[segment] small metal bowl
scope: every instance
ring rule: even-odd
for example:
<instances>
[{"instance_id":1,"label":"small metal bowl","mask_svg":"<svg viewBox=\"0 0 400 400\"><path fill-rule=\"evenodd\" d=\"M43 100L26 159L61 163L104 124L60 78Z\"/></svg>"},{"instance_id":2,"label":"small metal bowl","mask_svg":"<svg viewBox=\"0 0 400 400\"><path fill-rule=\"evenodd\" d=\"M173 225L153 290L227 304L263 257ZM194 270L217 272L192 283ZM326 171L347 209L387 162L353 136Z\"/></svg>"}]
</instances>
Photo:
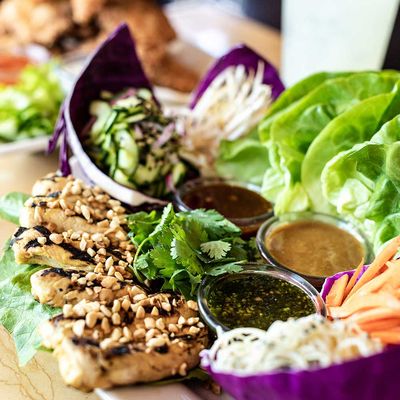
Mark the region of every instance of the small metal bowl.
<instances>
[{"instance_id":1,"label":"small metal bowl","mask_svg":"<svg viewBox=\"0 0 400 400\"><path fill-rule=\"evenodd\" d=\"M174 202L179 211L190 211L192 210L183 200L186 194L190 193L192 190L217 184L223 184L231 186L240 187L256 193L260 195L260 187L252 184L218 178L200 178L188 181L179 187L175 193L174 198ZM265 213L256 216L241 218L225 217L228 219L242 230L243 235L247 237L255 236L261 224L273 215L273 210L271 204L271 210Z\"/></svg>"},{"instance_id":2,"label":"small metal bowl","mask_svg":"<svg viewBox=\"0 0 400 400\"><path fill-rule=\"evenodd\" d=\"M264 222L258 230L256 239L258 248L261 254L267 261L273 265L291 272L293 272L301 276L319 290L322 286L327 276L313 276L302 273L289 266L283 265L272 256L265 243L265 239L276 229L281 226L292 222L312 220L329 224L344 230L349 233L357 239L361 245L364 251L364 260L367 265L373 258L373 252L370 244L364 234L361 232L352 224L339 218L326 214L310 212L300 212L298 213L289 213L279 216L275 216Z\"/></svg>"},{"instance_id":3,"label":"small metal bowl","mask_svg":"<svg viewBox=\"0 0 400 400\"><path fill-rule=\"evenodd\" d=\"M245 276L254 275L266 276L271 277L288 282L302 290L311 300L315 308L315 312L325 317L327 314L326 306L322 298L315 288L300 276L296 274L280 268L268 264L248 263L243 265L242 271L236 273L223 275L215 277L207 276L202 282L198 291L198 302L200 315L207 325L215 332L220 329L227 331L231 329L218 320L209 308L208 303L209 296L215 289L219 285L226 280L232 278L237 278L241 275Z\"/></svg>"}]
</instances>

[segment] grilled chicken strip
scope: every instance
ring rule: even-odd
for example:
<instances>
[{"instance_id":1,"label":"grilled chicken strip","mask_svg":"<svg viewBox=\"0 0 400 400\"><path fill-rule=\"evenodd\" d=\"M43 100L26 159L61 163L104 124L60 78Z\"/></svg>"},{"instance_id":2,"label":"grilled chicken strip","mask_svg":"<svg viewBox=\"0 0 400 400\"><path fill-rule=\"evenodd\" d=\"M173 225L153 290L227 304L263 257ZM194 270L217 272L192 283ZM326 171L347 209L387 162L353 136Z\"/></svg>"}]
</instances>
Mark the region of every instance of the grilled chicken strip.
<instances>
[{"instance_id":1,"label":"grilled chicken strip","mask_svg":"<svg viewBox=\"0 0 400 400\"><path fill-rule=\"evenodd\" d=\"M112 308L96 302L82 301L74 306L64 305L63 314L45 323L41 328L44 346L54 349L59 362L60 371L67 384L86 391L96 388L106 388L119 385L153 381L178 374L185 375L187 371L199 363L199 353L208 343L207 329L199 320L197 313L197 304L191 301L185 302L181 297L163 293L148 296L141 294L125 297L114 301Z\"/></svg>"},{"instance_id":2,"label":"grilled chicken strip","mask_svg":"<svg viewBox=\"0 0 400 400\"><path fill-rule=\"evenodd\" d=\"M116 247L120 241L127 241L127 233L124 227L126 210L119 201L111 199L107 194L97 187L88 187L82 181L68 177L49 176L36 182L33 188L33 197L27 200L20 216L20 225L24 227L32 227L38 225L43 225L53 232L62 233L70 230L74 232L81 231L91 234L98 233L105 234Z\"/></svg>"},{"instance_id":3,"label":"grilled chicken strip","mask_svg":"<svg viewBox=\"0 0 400 400\"><path fill-rule=\"evenodd\" d=\"M12 245L17 263L27 263L43 265L59 268L75 270L94 271L99 264L103 270L102 263L113 264L117 264L122 276L130 277L131 273L125 270L125 269L132 257L129 251L124 251L116 249L111 246L105 247L110 242L104 242L104 238L96 242L92 238L91 236L79 233L66 234L64 235L53 233L43 226L39 225L32 228L26 228L20 227L13 236Z\"/></svg>"},{"instance_id":4,"label":"grilled chicken strip","mask_svg":"<svg viewBox=\"0 0 400 400\"><path fill-rule=\"evenodd\" d=\"M36 300L43 304L47 304L56 307L63 307L64 304L76 304L82 300L93 301L99 301L108 304L112 303L115 299L123 297L129 293L140 294L146 293L143 288L132 284L132 281L119 282L116 278L92 272L79 271L75 272L58 268L49 268L37 272L32 275L30 280L32 289L32 293Z\"/></svg>"}]
</instances>

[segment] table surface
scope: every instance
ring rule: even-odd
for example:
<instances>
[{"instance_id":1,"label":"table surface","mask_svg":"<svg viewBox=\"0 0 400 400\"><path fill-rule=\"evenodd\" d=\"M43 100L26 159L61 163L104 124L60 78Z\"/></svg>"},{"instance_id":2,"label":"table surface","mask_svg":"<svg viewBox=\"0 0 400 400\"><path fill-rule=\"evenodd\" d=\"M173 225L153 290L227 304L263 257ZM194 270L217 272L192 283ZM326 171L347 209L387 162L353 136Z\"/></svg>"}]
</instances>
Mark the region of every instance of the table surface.
<instances>
[{"instance_id":1,"label":"table surface","mask_svg":"<svg viewBox=\"0 0 400 400\"><path fill-rule=\"evenodd\" d=\"M214 56L221 55L233 45L242 42L251 46L279 68L280 62L280 37L278 32L255 22L224 11L218 7L207 4L187 1L183 4L169 6L167 12L179 35L186 41ZM98 397L93 393L88 394L66 387L59 374L56 360L49 353L39 352L27 366L19 368L12 340L4 329L0 326L0 399L25 400L65 400L93 400ZM22 154L0 155L0 195L13 191L29 192L35 180L48 173L57 169L57 157L54 155L47 157L42 154ZM1 244L9 237L15 228L12 224L0 221L0 240Z\"/></svg>"}]
</instances>

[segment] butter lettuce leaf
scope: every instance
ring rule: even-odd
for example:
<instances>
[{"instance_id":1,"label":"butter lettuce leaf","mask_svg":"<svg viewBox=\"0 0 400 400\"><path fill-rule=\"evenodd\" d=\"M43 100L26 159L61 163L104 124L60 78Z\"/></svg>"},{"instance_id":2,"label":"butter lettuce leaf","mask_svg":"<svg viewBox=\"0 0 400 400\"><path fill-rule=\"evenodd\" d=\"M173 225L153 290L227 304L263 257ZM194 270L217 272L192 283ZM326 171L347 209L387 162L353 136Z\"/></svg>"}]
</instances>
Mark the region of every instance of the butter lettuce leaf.
<instances>
[{"instance_id":1,"label":"butter lettuce leaf","mask_svg":"<svg viewBox=\"0 0 400 400\"><path fill-rule=\"evenodd\" d=\"M382 126L382 128L369 141L355 145L352 149L340 153L329 161L323 171L321 177L324 196L335 208L336 212L352 220L362 227L369 237L376 250L387 240L397 235L394 223L397 219L397 215L400 207L400 115ZM390 238L390 232L394 235Z\"/></svg>"},{"instance_id":2,"label":"butter lettuce leaf","mask_svg":"<svg viewBox=\"0 0 400 400\"><path fill-rule=\"evenodd\" d=\"M270 133L271 141L277 149L279 169L276 173L285 186L286 192L289 196L294 197L290 190L291 186L301 181L301 169L304 158L311 144L325 127L339 115L348 110L363 100L373 96L393 91L400 75L390 72L366 72L328 80L317 87L280 115L272 124ZM282 212L292 211L284 208L283 203L277 207ZM286 202L283 197L281 202Z\"/></svg>"},{"instance_id":3,"label":"butter lettuce leaf","mask_svg":"<svg viewBox=\"0 0 400 400\"><path fill-rule=\"evenodd\" d=\"M269 167L268 151L267 147L256 138L249 138L247 137L233 141L221 141L219 149L219 154L215 164L218 175L225 178L254 184L260 186L262 185L263 177L265 172Z\"/></svg>"},{"instance_id":4,"label":"butter lettuce leaf","mask_svg":"<svg viewBox=\"0 0 400 400\"><path fill-rule=\"evenodd\" d=\"M8 242L4 248L4 252L0 259L0 322L11 335L13 337L20 365L23 366L33 357L39 348L41 343L41 339L37 330L39 325L53 316L60 313L60 309L41 304L33 299L31 292L30 278L33 273L44 268L43 266L27 265L26 264L20 265L16 263L13 252Z\"/></svg>"},{"instance_id":5,"label":"butter lettuce leaf","mask_svg":"<svg viewBox=\"0 0 400 400\"><path fill-rule=\"evenodd\" d=\"M25 202L30 196L26 194L17 192L12 192L0 197L0 218L15 224L19 224L19 218L20 210L22 209Z\"/></svg>"},{"instance_id":6,"label":"butter lettuce leaf","mask_svg":"<svg viewBox=\"0 0 400 400\"><path fill-rule=\"evenodd\" d=\"M305 156L301 169L301 182L305 189L309 197L311 207L314 211L323 212L330 212L332 211L322 193L321 182L321 174L327 162L340 152L352 148L355 144L370 140L373 135L380 129L382 125L400 113L400 91L396 85L394 92L382 94L367 99L357 104L331 121L320 133L311 144Z\"/></svg>"}]
</instances>

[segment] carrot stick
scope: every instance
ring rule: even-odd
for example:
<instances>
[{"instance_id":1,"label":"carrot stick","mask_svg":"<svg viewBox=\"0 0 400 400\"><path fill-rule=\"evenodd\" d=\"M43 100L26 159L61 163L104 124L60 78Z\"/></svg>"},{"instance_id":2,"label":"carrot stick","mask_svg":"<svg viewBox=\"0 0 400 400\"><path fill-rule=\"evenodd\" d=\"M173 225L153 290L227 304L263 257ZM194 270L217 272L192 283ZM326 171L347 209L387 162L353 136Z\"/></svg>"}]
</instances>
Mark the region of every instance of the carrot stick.
<instances>
[{"instance_id":1,"label":"carrot stick","mask_svg":"<svg viewBox=\"0 0 400 400\"><path fill-rule=\"evenodd\" d=\"M340 307L330 307L330 312L334 318L347 318L352 315L367 309L376 309L380 307L394 310L398 310L400 317L400 301L396 297L389 293L381 292L383 293L378 293L370 294L366 296L358 296L352 297L345 303Z\"/></svg>"},{"instance_id":2,"label":"carrot stick","mask_svg":"<svg viewBox=\"0 0 400 400\"><path fill-rule=\"evenodd\" d=\"M400 317L400 311L391 309L386 307L380 307L364 311L357 314L352 317L352 320L357 323L360 324L370 321L385 319L390 318L396 318Z\"/></svg>"},{"instance_id":3,"label":"carrot stick","mask_svg":"<svg viewBox=\"0 0 400 400\"><path fill-rule=\"evenodd\" d=\"M346 298L354 286L362 270L364 263L364 257L363 257L360 263L354 272L351 278L346 287L344 294L344 299L342 300L346 299Z\"/></svg>"},{"instance_id":4,"label":"carrot stick","mask_svg":"<svg viewBox=\"0 0 400 400\"><path fill-rule=\"evenodd\" d=\"M347 274L345 274L335 281L329 293L326 298L326 304L329 306L340 306L342 303L344 296L345 291L349 277Z\"/></svg>"},{"instance_id":5,"label":"carrot stick","mask_svg":"<svg viewBox=\"0 0 400 400\"><path fill-rule=\"evenodd\" d=\"M349 296L353 294L361 287L375 277L379 271L387 262L387 261L391 260L398 250L400 245L400 235L389 242L389 243L375 259L370 265L369 267L350 291Z\"/></svg>"},{"instance_id":6,"label":"carrot stick","mask_svg":"<svg viewBox=\"0 0 400 400\"><path fill-rule=\"evenodd\" d=\"M383 344L400 344L400 331L395 331L389 330L387 331L379 331L373 332L369 335L373 338L375 338L380 339Z\"/></svg>"},{"instance_id":7,"label":"carrot stick","mask_svg":"<svg viewBox=\"0 0 400 400\"><path fill-rule=\"evenodd\" d=\"M367 332L379 331L390 330L397 327L400 327L400 317L396 318L391 318L373 321L366 322L364 323L358 324L361 329Z\"/></svg>"}]
</instances>

